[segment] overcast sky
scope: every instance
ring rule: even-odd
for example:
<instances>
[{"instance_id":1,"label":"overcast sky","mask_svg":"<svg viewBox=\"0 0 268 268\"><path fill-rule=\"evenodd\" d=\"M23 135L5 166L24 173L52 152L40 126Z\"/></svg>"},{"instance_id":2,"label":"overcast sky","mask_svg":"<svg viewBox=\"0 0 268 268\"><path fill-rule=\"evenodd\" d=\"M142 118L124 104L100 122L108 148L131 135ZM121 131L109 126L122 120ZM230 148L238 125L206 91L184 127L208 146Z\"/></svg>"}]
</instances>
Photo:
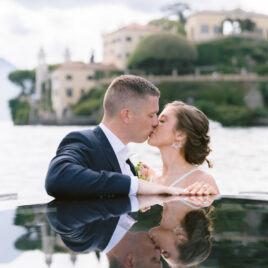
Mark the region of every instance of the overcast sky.
<instances>
[{"instance_id":1,"label":"overcast sky","mask_svg":"<svg viewBox=\"0 0 268 268\"><path fill-rule=\"evenodd\" d=\"M88 61L90 56L91 50L94 49L97 62L102 60L102 34L112 31L120 27L134 22L142 24L145 24L152 19L159 18L165 14L161 12L161 7L175 1L169 0L71 0L0 0L0 58L4 58L19 68L34 68L37 63L37 55L41 45L46 53L47 62L51 64L55 63L62 62L64 52L66 47L70 48L72 60L77 60ZM242 8L249 11L253 11L268 14L268 0L201 0L186 0L181 2L188 3L194 11L209 9L215 10L220 9Z\"/></svg>"}]
</instances>

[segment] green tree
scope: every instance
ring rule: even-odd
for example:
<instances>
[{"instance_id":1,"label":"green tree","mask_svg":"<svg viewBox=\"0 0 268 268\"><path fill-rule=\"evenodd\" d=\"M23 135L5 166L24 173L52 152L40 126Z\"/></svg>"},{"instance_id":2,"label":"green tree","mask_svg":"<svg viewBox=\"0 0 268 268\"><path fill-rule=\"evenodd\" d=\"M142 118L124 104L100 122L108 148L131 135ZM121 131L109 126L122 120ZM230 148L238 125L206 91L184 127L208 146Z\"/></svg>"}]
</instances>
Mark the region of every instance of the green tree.
<instances>
[{"instance_id":1,"label":"green tree","mask_svg":"<svg viewBox=\"0 0 268 268\"><path fill-rule=\"evenodd\" d=\"M34 90L35 82L35 70L17 70L10 73L9 72L8 78L9 80L21 88L21 94L24 95L25 93L30 94L32 94ZM25 91L28 90L28 92Z\"/></svg>"},{"instance_id":2,"label":"green tree","mask_svg":"<svg viewBox=\"0 0 268 268\"><path fill-rule=\"evenodd\" d=\"M266 64L268 60L268 42L265 40L253 38L233 36L220 39L201 43L197 45L198 57L196 64L198 66L215 66L215 70L222 73L240 73L242 68L246 69L250 72L254 71L262 65Z\"/></svg>"},{"instance_id":3,"label":"green tree","mask_svg":"<svg viewBox=\"0 0 268 268\"><path fill-rule=\"evenodd\" d=\"M163 11L168 13L170 15L177 15L178 17L178 21L185 25L186 21L185 15L184 14L186 10L190 10L190 9L189 5L184 3L178 2L176 3L166 5L163 7L162 8Z\"/></svg>"},{"instance_id":4,"label":"green tree","mask_svg":"<svg viewBox=\"0 0 268 268\"><path fill-rule=\"evenodd\" d=\"M156 74L171 74L172 71L175 70L180 74L190 73L193 69L193 63L197 56L196 50L193 44L188 41L181 35L162 32L145 37L138 45L135 50L131 55L128 61L128 67L131 69L139 69L143 70L147 73Z\"/></svg>"},{"instance_id":5,"label":"green tree","mask_svg":"<svg viewBox=\"0 0 268 268\"><path fill-rule=\"evenodd\" d=\"M186 35L185 28L184 30L184 25L179 21L171 20L167 18L163 18L159 19L156 19L149 22L148 24L156 26L160 28L164 31L173 32L171 33L176 33L184 35Z\"/></svg>"},{"instance_id":6,"label":"green tree","mask_svg":"<svg viewBox=\"0 0 268 268\"><path fill-rule=\"evenodd\" d=\"M9 106L11 110L11 114L13 122L16 124L28 124L30 111L30 105L28 101L26 100L21 100L20 97L19 97L9 100Z\"/></svg>"},{"instance_id":7,"label":"green tree","mask_svg":"<svg viewBox=\"0 0 268 268\"><path fill-rule=\"evenodd\" d=\"M256 23L249 19L244 19L246 20L239 20L240 24L240 25L242 32L254 32L256 29Z\"/></svg>"},{"instance_id":8,"label":"green tree","mask_svg":"<svg viewBox=\"0 0 268 268\"><path fill-rule=\"evenodd\" d=\"M100 88L93 88L86 94L81 97L77 104L72 107L72 111L73 115L78 116L90 116L95 113L97 117L102 114L102 106L104 95L106 91L108 85L105 85ZM99 123L99 118L97 118L96 123Z\"/></svg>"}]
</instances>

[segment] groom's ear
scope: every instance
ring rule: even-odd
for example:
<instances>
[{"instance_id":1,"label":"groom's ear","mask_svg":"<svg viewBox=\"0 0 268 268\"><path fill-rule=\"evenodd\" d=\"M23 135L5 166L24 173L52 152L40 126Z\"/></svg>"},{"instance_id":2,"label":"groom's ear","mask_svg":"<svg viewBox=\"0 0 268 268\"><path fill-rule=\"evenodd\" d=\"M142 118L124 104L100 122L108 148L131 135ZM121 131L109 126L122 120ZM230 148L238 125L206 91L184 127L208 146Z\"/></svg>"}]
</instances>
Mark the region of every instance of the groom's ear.
<instances>
[{"instance_id":1,"label":"groom's ear","mask_svg":"<svg viewBox=\"0 0 268 268\"><path fill-rule=\"evenodd\" d=\"M120 117L123 123L128 124L130 120L130 110L127 108L125 108L121 110L120 113Z\"/></svg>"}]
</instances>

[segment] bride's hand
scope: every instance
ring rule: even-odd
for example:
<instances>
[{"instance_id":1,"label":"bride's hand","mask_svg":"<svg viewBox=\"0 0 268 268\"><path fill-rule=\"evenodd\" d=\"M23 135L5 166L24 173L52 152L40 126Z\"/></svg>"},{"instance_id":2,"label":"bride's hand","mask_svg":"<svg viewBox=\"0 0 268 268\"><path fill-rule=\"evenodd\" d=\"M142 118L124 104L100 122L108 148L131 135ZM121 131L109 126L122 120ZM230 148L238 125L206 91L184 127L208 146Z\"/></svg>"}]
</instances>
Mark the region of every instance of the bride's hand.
<instances>
[{"instance_id":1,"label":"bride's hand","mask_svg":"<svg viewBox=\"0 0 268 268\"><path fill-rule=\"evenodd\" d=\"M205 196L194 196L184 197L183 199L189 203L198 207L207 207L211 205L213 203L216 196L214 195L207 195Z\"/></svg>"},{"instance_id":2,"label":"bride's hand","mask_svg":"<svg viewBox=\"0 0 268 268\"><path fill-rule=\"evenodd\" d=\"M209 184L210 183L201 182L197 182L187 187L186 190L192 195L216 195L218 193L216 188Z\"/></svg>"}]
</instances>

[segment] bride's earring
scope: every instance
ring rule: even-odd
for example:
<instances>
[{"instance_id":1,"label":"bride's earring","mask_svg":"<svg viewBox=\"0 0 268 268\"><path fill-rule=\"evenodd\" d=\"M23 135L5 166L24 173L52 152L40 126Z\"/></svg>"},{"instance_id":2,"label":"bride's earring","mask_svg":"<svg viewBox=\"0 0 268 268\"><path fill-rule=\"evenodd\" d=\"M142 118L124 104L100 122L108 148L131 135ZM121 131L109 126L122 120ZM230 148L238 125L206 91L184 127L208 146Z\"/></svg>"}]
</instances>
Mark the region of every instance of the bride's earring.
<instances>
[{"instance_id":1,"label":"bride's earring","mask_svg":"<svg viewBox=\"0 0 268 268\"><path fill-rule=\"evenodd\" d=\"M173 233L176 234L178 230L180 232L178 233L183 233L183 229L179 223L173 230Z\"/></svg>"},{"instance_id":2,"label":"bride's earring","mask_svg":"<svg viewBox=\"0 0 268 268\"><path fill-rule=\"evenodd\" d=\"M175 142L173 142L173 145L172 143L171 147L177 149L175 150L179 150L182 146L181 142L177 143L179 144L177 146Z\"/></svg>"}]
</instances>

